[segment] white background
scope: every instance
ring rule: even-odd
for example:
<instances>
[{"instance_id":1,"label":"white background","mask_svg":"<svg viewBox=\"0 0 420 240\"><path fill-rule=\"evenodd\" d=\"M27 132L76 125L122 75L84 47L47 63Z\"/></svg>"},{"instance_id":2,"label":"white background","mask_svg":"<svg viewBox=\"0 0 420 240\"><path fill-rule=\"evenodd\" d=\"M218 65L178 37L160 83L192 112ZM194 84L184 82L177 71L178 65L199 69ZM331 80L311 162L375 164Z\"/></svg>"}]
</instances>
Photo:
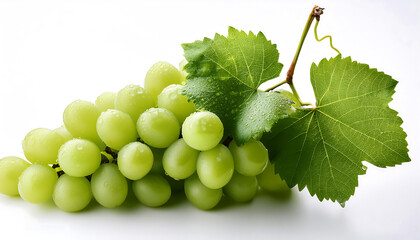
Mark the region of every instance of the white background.
<instances>
[{"instance_id":1,"label":"white background","mask_svg":"<svg viewBox=\"0 0 420 240\"><path fill-rule=\"evenodd\" d=\"M229 25L245 31L262 32L278 46L281 61L285 66L280 79L284 78L310 11L315 3L326 8L318 29L320 35L332 34L335 45L343 54L388 74L399 81L391 105L403 119L412 162L393 168L380 169L368 164L367 174L359 177L359 186L345 208L328 201L320 202L305 190L301 192L294 188L291 200L283 201L261 194L251 203L242 205L224 204L212 211L199 211L181 197L164 208L150 209L130 200L119 209L105 209L93 203L85 212L70 214L58 210L51 201L36 206L18 199L0 195L0 239L140 239L279 239L283 238L302 239L415 239L420 237L420 164L418 114L420 82L419 76L420 4L418 0L378 1L277 1L273 0L245 1L124 1L120 0L32 1L0 0L0 157L12 155L23 157L21 142L27 132L37 127L56 128L62 124L62 113L67 104L77 99L92 101L103 91L116 91L129 84L141 84L149 67L157 61L164 60L177 66L183 54L180 44L212 36L216 32L226 35ZM304 45L294 78L297 89L305 101L314 101L309 78L309 64L335 55L326 42L316 43L311 29Z\"/></svg>"}]
</instances>

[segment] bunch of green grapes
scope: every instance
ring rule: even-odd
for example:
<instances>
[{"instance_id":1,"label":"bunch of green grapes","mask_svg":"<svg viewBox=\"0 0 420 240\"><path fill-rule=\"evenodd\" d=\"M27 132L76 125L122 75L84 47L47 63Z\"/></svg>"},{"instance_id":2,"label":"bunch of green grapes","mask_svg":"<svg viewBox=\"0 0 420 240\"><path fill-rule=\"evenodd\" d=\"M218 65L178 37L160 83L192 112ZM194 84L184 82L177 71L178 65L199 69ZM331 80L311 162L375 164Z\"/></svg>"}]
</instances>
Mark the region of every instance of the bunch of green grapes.
<instances>
[{"instance_id":1,"label":"bunch of green grapes","mask_svg":"<svg viewBox=\"0 0 420 240\"><path fill-rule=\"evenodd\" d=\"M92 199L107 208L113 208L123 204L129 191L133 192L140 203L150 207L162 206L168 201L173 193L183 189L188 200L198 208L206 210L215 207L225 195L238 202L252 201L259 188L274 192L288 192L289 188L274 171L274 167L269 163L267 150L260 141L252 140L240 146L235 141L224 137L224 127L218 116L208 111L196 111L195 106L180 91L185 80L186 74L166 62L158 62L150 68L145 79L144 88L138 85L128 85L116 93L106 92L97 97L95 103L81 100L74 101L67 106L63 114L63 126L53 130L42 128L35 129L28 133L22 142L23 153L28 161L17 157L7 157L0 160L0 193L13 196L19 195L26 201L33 203L41 203L51 198L60 209L70 212L80 211L88 206Z\"/></svg>"}]
</instances>

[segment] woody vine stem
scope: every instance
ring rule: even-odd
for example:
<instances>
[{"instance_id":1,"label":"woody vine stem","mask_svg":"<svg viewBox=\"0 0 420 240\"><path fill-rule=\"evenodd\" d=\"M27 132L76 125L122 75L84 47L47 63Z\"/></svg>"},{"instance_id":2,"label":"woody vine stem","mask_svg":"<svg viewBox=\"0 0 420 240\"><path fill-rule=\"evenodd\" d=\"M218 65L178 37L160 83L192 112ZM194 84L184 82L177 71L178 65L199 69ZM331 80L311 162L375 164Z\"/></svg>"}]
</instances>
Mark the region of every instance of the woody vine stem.
<instances>
[{"instance_id":1,"label":"woody vine stem","mask_svg":"<svg viewBox=\"0 0 420 240\"><path fill-rule=\"evenodd\" d=\"M340 53L332 44L332 39L330 35L328 35L320 39L318 37L317 32L317 28L320 18L323 13L324 8L318 6L314 6L310 14L306 23L303 31L295 55L287 73L286 79L276 85L265 90L265 92L271 91L280 86L287 83L290 87L299 104L303 106L312 105L311 103L303 103L300 98L294 86L293 82L293 78L294 72L298 59L301 50L304 42L314 19L317 21L314 28L315 38L317 41L321 41L327 38L331 39L330 40L330 44L331 48L338 52L339 55Z\"/></svg>"}]
</instances>

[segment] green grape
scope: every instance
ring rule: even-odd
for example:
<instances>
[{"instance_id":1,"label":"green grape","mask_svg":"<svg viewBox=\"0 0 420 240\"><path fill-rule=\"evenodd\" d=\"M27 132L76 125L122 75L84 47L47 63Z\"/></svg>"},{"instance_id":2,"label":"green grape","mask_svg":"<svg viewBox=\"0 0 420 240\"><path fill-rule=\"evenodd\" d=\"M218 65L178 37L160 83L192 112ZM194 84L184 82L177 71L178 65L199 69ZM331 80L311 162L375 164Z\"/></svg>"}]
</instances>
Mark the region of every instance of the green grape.
<instances>
[{"instance_id":1,"label":"green grape","mask_svg":"<svg viewBox=\"0 0 420 240\"><path fill-rule=\"evenodd\" d=\"M158 107L168 109L177 117L178 121L182 124L186 118L192 113L196 111L193 102L188 102L187 96L181 95L180 91L182 87L181 85L172 84L165 88L158 96Z\"/></svg>"},{"instance_id":2,"label":"green grape","mask_svg":"<svg viewBox=\"0 0 420 240\"><path fill-rule=\"evenodd\" d=\"M163 168L162 160L165 150L166 149L160 148L156 148L150 147L151 151L152 149L153 157L153 165L151 171L150 169L150 173L154 173L158 174L165 175L165 172Z\"/></svg>"},{"instance_id":3,"label":"green grape","mask_svg":"<svg viewBox=\"0 0 420 240\"><path fill-rule=\"evenodd\" d=\"M85 208L90 202L92 198L90 183L85 177L74 177L64 174L60 176L55 186L53 194L53 200L57 207L64 211L71 212L76 212L81 210Z\"/></svg>"},{"instance_id":4,"label":"green grape","mask_svg":"<svg viewBox=\"0 0 420 240\"><path fill-rule=\"evenodd\" d=\"M238 202L245 202L249 201L254 198L258 189L258 184L256 176L245 176L239 173L235 172L232 177L228 184L224 187L224 192L230 197L234 200Z\"/></svg>"},{"instance_id":5,"label":"green grape","mask_svg":"<svg viewBox=\"0 0 420 240\"><path fill-rule=\"evenodd\" d=\"M202 184L200 180L197 175L194 175L185 180L184 184L184 188L185 194L188 200L195 206L200 209L204 210L208 210L215 207L220 201L222 197L223 193L222 189L211 189Z\"/></svg>"},{"instance_id":6,"label":"green grape","mask_svg":"<svg viewBox=\"0 0 420 240\"><path fill-rule=\"evenodd\" d=\"M104 112L108 110L109 109L113 109L115 108L114 101L115 103L116 94L113 92L105 92L98 96L95 102L95 104L100 112Z\"/></svg>"},{"instance_id":7,"label":"green grape","mask_svg":"<svg viewBox=\"0 0 420 240\"><path fill-rule=\"evenodd\" d=\"M102 164L96 172L92 175L91 182L91 187L93 196L98 203L105 207L110 208L114 208L121 205L125 201L128 191L128 184L126 178L122 175L118 169L117 165L110 163Z\"/></svg>"},{"instance_id":8,"label":"green grape","mask_svg":"<svg viewBox=\"0 0 420 240\"><path fill-rule=\"evenodd\" d=\"M119 150L127 144L131 142L136 141L137 137L136 127L129 115L121 111L113 109L110 109L102 113L98 119L96 127L98 132L99 136L104 143L112 149Z\"/></svg>"},{"instance_id":9,"label":"green grape","mask_svg":"<svg viewBox=\"0 0 420 240\"><path fill-rule=\"evenodd\" d=\"M185 59L184 59L180 61L179 66L179 70L181 73L183 77L183 79L182 84L186 83L187 79L186 81L186 78L188 74L185 70L184 67L185 69L185 67L188 63L189 62Z\"/></svg>"},{"instance_id":10,"label":"green grape","mask_svg":"<svg viewBox=\"0 0 420 240\"><path fill-rule=\"evenodd\" d=\"M275 173L275 169L274 164L273 164L269 162L265 170L259 175L257 177L258 182L260 187L265 190L272 192L283 193L287 194L291 191L287 184L279 175Z\"/></svg>"},{"instance_id":11,"label":"green grape","mask_svg":"<svg viewBox=\"0 0 420 240\"><path fill-rule=\"evenodd\" d=\"M291 106L296 107L301 107L301 105L295 95L291 92L283 89L280 89L275 91L281 92L279 93L284 96L290 100L293 100L291 101L296 102Z\"/></svg>"},{"instance_id":12,"label":"green grape","mask_svg":"<svg viewBox=\"0 0 420 240\"><path fill-rule=\"evenodd\" d=\"M126 113L130 115L134 123L136 123L140 115L145 111L150 108L155 106L155 102L149 92L148 93L145 89L138 85L128 85L119 91L116 96L115 101L115 109L119 110Z\"/></svg>"},{"instance_id":13,"label":"green grape","mask_svg":"<svg viewBox=\"0 0 420 240\"><path fill-rule=\"evenodd\" d=\"M225 145L219 144L214 148L210 150L204 151L199 154L197 161L197 173L200 180L205 186L212 189L216 189L221 188L227 184L230 180L232 176L234 169L234 162L231 154L229 150Z\"/></svg>"},{"instance_id":14,"label":"green grape","mask_svg":"<svg viewBox=\"0 0 420 240\"><path fill-rule=\"evenodd\" d=\"M268 152L264 145L259 141L252 139L239 147L233 139L229 145L229 148L232 154L234 160L235 170L241 174L247 176L255 176L261 173L265 168L268 162Z\"/></svg>"},{"instance_id":15,"label":"green grape","mask_svg":"<svg viewBox=\"0 0 420 240\"><path fill-rule=\"evenodd\" d=\"M41 203L47 200L52 196L54 188L58 178L57 173L54 169L47 165L37 164L33 164L25 169L20 176L18 186L18 191L21 197L26 201L32 203Z\"/></svg>"},{"instance_id":16,"label":"green grape","mask_svg":"<svg viewBox=\"0 0 420 240\"><path fill-rule=\"evenodd\" d=\"M63 119L66 129L70 132L73 137L78 138L82 138L90 140L94 142L98 145L101 150L105 149L105 145L100 139L96 130L96 123L100 113L98 109L93 103L81 100L76 100L68 105L64 111L63 115Z\"/></svg>"},{"instance_id":17,"label":"green grape","mask_svg":"<svg viewBox=\"0 0 420 240\"><path fill-rule=\"evenodd\" d=\"M149 174L141 179L134 181L132 187L133 187L133 191L137 199L143 204L149 207L156 207L164 205L169 199L171 195L171 188L167 180L163 176L156 174Z\"/></svg>"},{"instance_id":18,"label":"green grape","mask_svg":"<svg viewBox=\"0 0 420 240\"><path fill-rule=\"evenodd\" d=\"M0 159L0 193L11 196L15 196L19 195L18 188L19 177L26 168L30 166L30 164L24 160L20 158L12 156L11 156Z\"/></svg>"},{"instance_id":19,"label":"green grape","mask_svg":"<svg viewBox=\"0 0 420 240\"><path fill-rule=\"evenodd\" d=\"M147 144L153 147L160 148L165 148L171 145L175 141L179 138L180 130L180 125L177 119L172 112L166 109L160 108L150 108L141 115L137 122L137 130L141 139Z\"/></svg>"},{"instance_id":20,"label":"green grape","mask_svg":"<svg viewBox=\"0 0 420 240\"><path fill-rule=\"evenodd\" d=\"M80 177L87 176L95 172L98 168L101 162L101 154L99 149L97 145L92 142L88 140L82 139L72 139L64 144L59 151L58 157L58 161L60 166L64 172L71 176Z\"/></svg>"},{"instance_id":21,"label":"green grape","mask_svg":"<svg viewBox=\"0 0 420 240\"><path fill-rule=\"evenodd\" d=\"M184 139L181 138L173 143L169 148L167 148L163 156L162 162L165 172L171 177L175 179L183 179L187 178L193 174L196 170L197 159L200 151L194 149L190 147L185 143Z\"/></svg>"},{"instance_id":22,"label":"green grape","mask_svg":"<svg viewBox=\"0 0 420 240\"><path fill-rule=\"evenodd\" d=\"M223 136L224 129L221 120L213 113L205 111L201 112L196 112L187 117L184 122L182 126L182 134L184 139L189 146L193 148L198 150L203 151L209 150L215 147L219 143Z\"/></svg>"},{"instance_id":23,"label":"green grape","mask_svg":"<svg viewBox=\"0 0 420 240\"><path fill-rule=\"evenodd\" d=\"M43 128L39 128L31 131L27 134L22 142L22 146L24 154L28 160L32 163L49 164L54 164L57 159L58 150L65 141L61 135L52 130Z\"/></svg>"},{"instance_id":24,"label":"green grape","mask_svg":"<svg viewBox=\"0 0 420 240\"><path fill-rule=\"evenodd\" d=\"M71 134L65 127L63 124L62 126L53 130L53 131L57 133L61 136L63 137L64 141L65 142L66 142L74 138Z\"/></svg>"},{"instance_id":25,"label":"green grape","mask_svg":"<svg viewBox=\"0 0 420 240\"><path fill-rule=\"evenodd\" d=\"M157 97L161 92L164 88L172 84L181 84L183 80L183 76L180 71L170 64L166 62L157 62L149 69L146 75L144 82L144 86L147 91L151 94L155 102L157 102Z\"/></svg>"},{"instance_id":26,"label":"green grape","mask_svg":"<svg viewBox=\"0 0 420 240\"><path fill-rule=\"evenodd\" d=\"M142 178L149 173L153 165L153 154L150 148L145 144L138 142L132 142L123 147L119 152L117 161L118 163L118 167L121 173L127 178L133 180L137 180Z\"/></svg>"}]
</instances>

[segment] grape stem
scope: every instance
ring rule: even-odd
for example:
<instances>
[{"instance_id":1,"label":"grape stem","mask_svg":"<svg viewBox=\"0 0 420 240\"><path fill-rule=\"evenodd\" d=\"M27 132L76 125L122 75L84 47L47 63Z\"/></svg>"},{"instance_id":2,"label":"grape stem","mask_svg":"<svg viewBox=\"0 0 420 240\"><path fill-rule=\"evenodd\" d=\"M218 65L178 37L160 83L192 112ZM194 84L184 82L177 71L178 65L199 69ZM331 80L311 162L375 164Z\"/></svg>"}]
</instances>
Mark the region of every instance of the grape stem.
<instances>
[{"instance_id":1,"label":"grape stem","mask_svg":"<svg viewBox=\"0 0 420 240\"><path fill-rule=\"evenodd\" d=\"M118 155L117 153L113 152L111 148L107 146L106 145L105 152L107 153L113 157L113 159L117 159Z\"/></svg>"},{"instance_id":2,"label":"grape stem","mask_svg":"<svg viewBox=\"0 0 420 240\"><path fill-rule=\"evenodd\" d=\"M313 105L310 103L302 103L302 102L294 86L293 82L293 78L294 72L298 59L301 50L304 42L314 19L318 20L319 22L320 17L323 13L323 8L322 8L318 6L314 6L308 18L301 36L295 55L287 73L286 79L285 80L270 88L264 91L268 92L286 83L289 84L290 87L294 95L299 102L302 106L309 105Z\"/></svg>"},{"instance_id":3,"label":"grape stem","mask_svg":"<svg viewBox=\"0 0 420 240\"><path fill-rule=\"evenodd\" d=\"M64 174L64 172L61 168L59 164L60 163L55 163L57 164L54 164L51 166L56 172L58 176L59 177Z\"/></svg>"},{"instance_id":4,"label":"grape stem","mask_svg":"<svg viewBox=\"0 0 420 240\"><path fill-rule=\"evenodd\" d=\"M103 154L101 154L101 164L105 163L109 163L110 162L108 158Z\"/></svg>"},{"instance_id":5,"label":"grape stem","mask_svg":"<svg viewBox=\"0 0 420 240\"><path fill-rule=\"evenodd\" d=\"M58 177L61 177L64 173L64 171L62 170L58 171L57 172Z\"/></svg>"}]
</instances>

